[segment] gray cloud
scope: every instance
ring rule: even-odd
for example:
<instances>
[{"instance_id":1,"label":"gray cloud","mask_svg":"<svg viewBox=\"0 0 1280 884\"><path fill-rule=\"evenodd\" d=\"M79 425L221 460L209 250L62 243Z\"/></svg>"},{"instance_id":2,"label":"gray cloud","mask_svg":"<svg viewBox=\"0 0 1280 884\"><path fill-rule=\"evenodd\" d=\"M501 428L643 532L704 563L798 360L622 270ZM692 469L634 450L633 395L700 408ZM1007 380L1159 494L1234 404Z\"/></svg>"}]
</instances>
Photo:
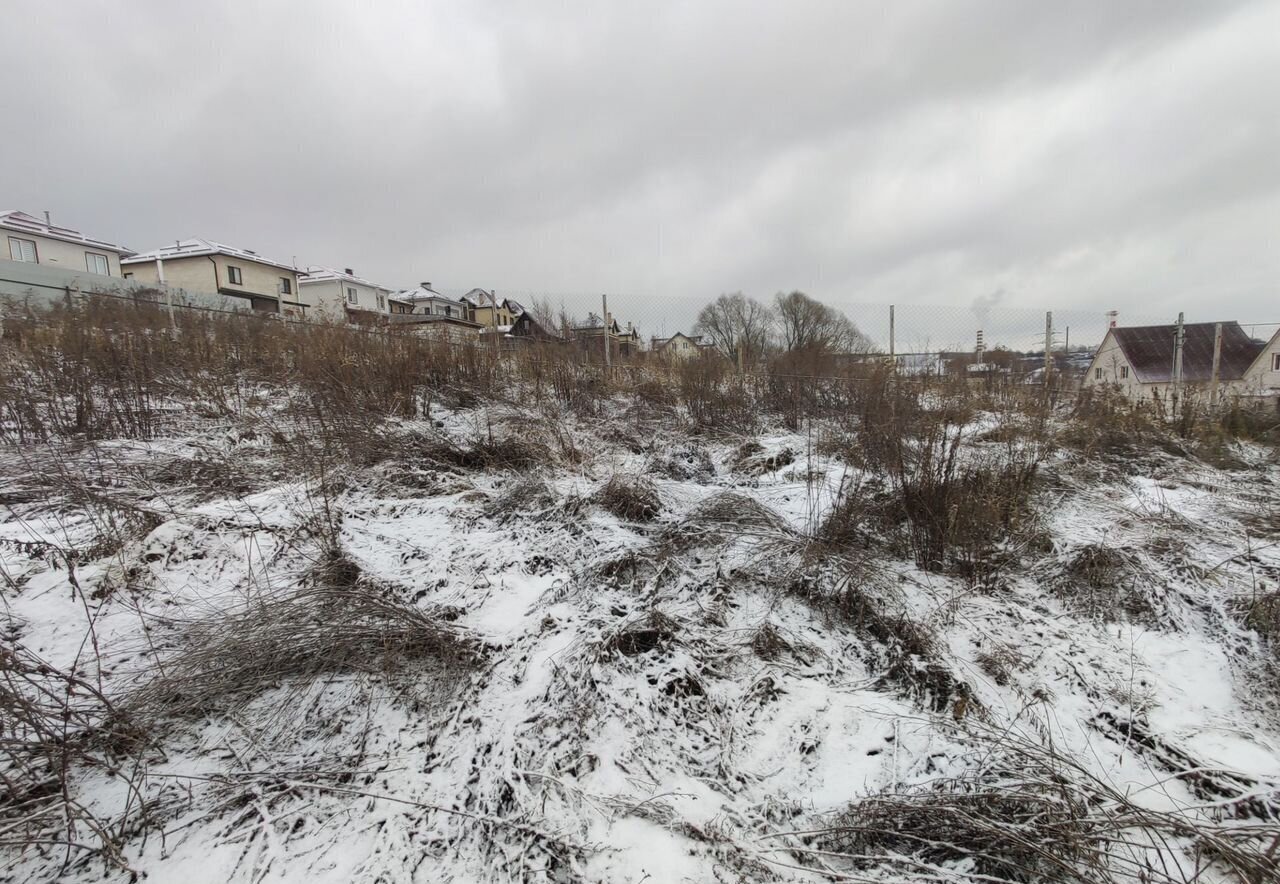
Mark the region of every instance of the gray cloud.
<instances>
[{"instance_id":1,"label":"gray cloud","mask_svg":"<svg viewBox=\"0 0 1280 884\"><path fill-rule=\"evenodd\" d=\"M686 324L696 302L736 289L761 297L798 287L830 301L947 305L967 327L975 304L995 290L1006 294L995 310L1059 308L1163 316L1182 308L1193 316L1277 320L1280 119L1271 90L1280 79L1280 8L1267 2L899 3L682 4L328 2L87 4L10 0L0 38L2 208L51 209L60 220L143 249L192 234L217 238L302 262L350 266L395 286L429 278L443 286L575 294L606 291L649 331Z\"/></svg>"}]
</instances>

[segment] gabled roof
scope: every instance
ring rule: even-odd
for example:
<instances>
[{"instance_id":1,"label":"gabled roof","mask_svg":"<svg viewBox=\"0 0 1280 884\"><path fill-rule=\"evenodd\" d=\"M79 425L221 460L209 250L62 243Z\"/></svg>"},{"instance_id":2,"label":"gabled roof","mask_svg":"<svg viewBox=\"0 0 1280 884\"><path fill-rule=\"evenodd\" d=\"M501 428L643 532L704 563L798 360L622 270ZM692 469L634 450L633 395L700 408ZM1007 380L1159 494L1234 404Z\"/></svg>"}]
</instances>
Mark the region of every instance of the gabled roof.
<instances>
[{"instance_id":1,"label":"gabled roof","mask_svg":"<svg viewBox=\"0 0 1280 884\"><path fill-rule=\"evenodd\" d=\"M144 263L165 260L214 255L221 255L275 267L293 272L301 272L295 267L286 263L266 258L251 250L237 248L205 239L193 238L180 241L172 245L137 254L122 260L121 264Z\"/></svg>"},{"instance_id":2,"label":"gabled roof","mask_svg":"<svg viewBox=\"0 0 1280 884\"><path fill-rule=\"evenodd\" d=\"M372 282L368 280L342 270L314 265L308 267L304 275L300 280L300 284L337 281L350 282L389 292L389 288Z\"/></svg>"},{"instance_id":3,"label":"gabled roof","mask_svg":"<svg viewBox=\"0 0 1280 884\"><path fill-rule=\"evenodd\" d=\"M482 307L493 306L496 302L493 294L481 288L474 288L462 296L461 300L478 307Z\"/></svg>"},{"instance_id":4,"label":"gabled roof","mask_svg":"<svg viewBox=\"0 0 1280 884\"><path fill-rule=\"evenodd\" d=\"M1170 324L1155 326L1119 327L1111 328L1108 333L1115 340L1141 383L1167 383L1172 380L1177 326ZM1212 380L1216 323L1190 323L1183 326L1184 339L1182 365L1183 380L1187 383ZM1218 379L1225 381L1241 379L1265 346L1250 337L1236 321L1221 323L1223 332Z\"/></svg>"},{"instance_id":5,"label":"gabled roof","mask_svg":"<svg viewBox=\"0 0 1280 884\"><path fill-rule=\"evenodd\" d=\"M494 306L500 308L505 305L506 309L516 315L524 314L525 309L520 303L508 298L497 300L495 293L478 288L474 288L462 296L461 300L478 308L484 308Z\"/></svg>"},{"instance_id":6,"label":"gabled roof","mask_svg":"<svg viewBox=\"0 0 1280 884\"><path fill-rule=\"evenodd\" d=\"M687 340L697 346L713 346L702 341L702 335L688 335L682 332L677 332L666 338L651 338L651 347L654 349L662 349L677 338L682 338Z\"/></svg>"},{"instance_id":7,"label":"gabled roof","mask_svg":"<svg viewBox=\"0 0 1280 884\"><path fill-rule=\"evenodd\" d=\"M436 300L445 301L454 305L463 306L461 300L443 295L430 287L430 283L424 282L415 288L399 292L395 296L397 300L407 303L415 303L428 300Z\"/></svg>"},{"instance_id":8,"label":"gabled roof","mask_svg":"<svg viewBox=\"0 0 1280 884\"><path fill-rule=\"evenodd\" d=\"M131 250L126 247L91 238L76 230L50 224L42 219L18 210L0 211L0 228L13 231L37 235L48 238L87 246L124 255L131 254Z\"/></svg>"}]
</instances>

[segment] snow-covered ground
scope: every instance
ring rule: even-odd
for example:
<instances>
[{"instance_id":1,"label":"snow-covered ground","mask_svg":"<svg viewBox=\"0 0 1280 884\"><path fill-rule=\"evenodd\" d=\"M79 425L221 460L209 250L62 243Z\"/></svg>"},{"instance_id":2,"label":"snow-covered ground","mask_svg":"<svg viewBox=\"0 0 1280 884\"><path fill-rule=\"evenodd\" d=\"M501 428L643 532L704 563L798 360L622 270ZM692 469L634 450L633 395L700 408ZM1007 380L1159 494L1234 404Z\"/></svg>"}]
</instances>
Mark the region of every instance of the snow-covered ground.
<instances>
[{"instance_id":1,"label":"snow-covered ground","mask_svg":"<svg viewBox=\"0 0 1280 884\"><path fill-rule=\"evenodd\" d=\"M480 649L470 662L414 657L383 673L336 663L317 676L265 680L210 706L157 723L147 747L111 768L95 750L69 776L74 795L123 848L116 859L52 843L4 853L0 880L128 880L134 871L155 882L638 882L924 880L896 865L861 867L824 855L802 836L869 795L899 794L978 770L991 756L993 731L1050 746L1141 806L1251 824L1280 808L1280 718L1264 640L1241 617L1242 604L1280 582L1280 536L1257 528L1257 515L1280 507L1280 466L1262 449L1241 449L1249 468L1226 472L1170 455L1103 469L1060 452L1042 469L1035 501L1041 539L982 585L925 570L881 547L852 561L814 554L815 529L860 471L815 443L816 432L764 434L745 463L736 440L697 439L673 421L531 416L486 406L438 413L404 432L443 433L463 447L482 435L557 440L555 462L513 468L440 465L411 446L373 466L347 462L318 478L313 464L296 464L264 434L204 431L150 443L114 442L56 453L65 482L40 475L56 454L35 448L5 456L0 548L6 636L58 670L79 672L122 708L189 647L193 626L246 614L312 580L335 538L351 580L421 612ZM928 661L845 615L804 587L853 580L885 621L910 622L935 639ZM1125 602L1082 608L1059 589L1069 564L1090 547L1121 551ZM608 512L596 495L612 477L652 482L663 507L654 521L628 522ZM1161 861L1194 865L1174 843ZM98 843L82 822L73 840Z\"/></svg>"}]
</instances>

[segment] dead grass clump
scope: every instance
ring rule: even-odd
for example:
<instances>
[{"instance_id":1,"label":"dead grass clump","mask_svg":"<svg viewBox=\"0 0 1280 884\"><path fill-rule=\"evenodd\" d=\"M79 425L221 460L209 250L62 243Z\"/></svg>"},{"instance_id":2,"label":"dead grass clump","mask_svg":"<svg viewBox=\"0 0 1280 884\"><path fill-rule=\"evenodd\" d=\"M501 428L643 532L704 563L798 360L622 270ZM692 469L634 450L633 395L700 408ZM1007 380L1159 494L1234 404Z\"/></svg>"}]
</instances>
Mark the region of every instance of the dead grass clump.
<instances>
[{"instance_id":1,"label":"dead grass clump","mask_svg":"<svg viewBox=\"0 0 1280 884\"><path fill-rule=\"evenodd\" d=\"M779 515L752 498L732 492L719 492L701 502L679 521L665 530L660 542L676 552L703 545L718 543L731 536L746 536L758 539L774 540L791 535L791 529Z\"/></svg>"},{"instance_id":2,"label":"dead grass clump","mask_svg":"<svg viewBox=\"0 0 1280 884\"><path fill-rule=\"evenodd\" d=\"M1240 613L1243 624L1268 640L1280 642L1280 590L1254 595L1237 603L1236 607ZM1280 657L1280 646L1276 652Z\"/></svg>"},{"instance_id":3,"label":"dead grass clump","mask_svg":"<svg viewBox=\"0 0 1280 884\"><path fill-rule=\"evenodd\" d=\"M602 645L602 651L609 653L615 652L628 657L640 656L668 647L673 641L678 630L678 624L670 617L658 611L653 611L638 621L629 624L606 639Z\"/></svg>"},{"instance_id":4,"label":"dead grass clump","mask_svg":"<svg viewBox=\"0 0 1280 884\"><path fill-rule=\"evenodd\" d=\"M324 675L344 673L385 676L414 663L430 663L437 674L456 673L474 668L481 656L481 645L461 631L394 597L389 589L355 578L350 565L331 563L336 569L327 583L255 598L236 610L190 623L185 632L183 650L164 662L158 674L127 697L122 708L131 720L156 722L169 718L188 718L228 710L228 702L247 700L273 688L305 682Z\"/></svg>"},{"instance_id":5,"label":"dead grass clump","mask_svg":"<svg viewBox=\"0 0 1280 884\"><path fill-rule=\"evenodd\" d=\"M1152 623L1158 619L1158 611L1152 597L1154 587L1145 571L1135 557L1127 551L1092 543L1080 549L1067 563L1061 575L1052 585L1053 592L1077 613L1099 619L1114 620L1119 613L1136 622Z\"/></svg>"},{"instance_id":6,"label":"dead grass clump","mask_svg":"<svg viewBox=\"0 0 1280 884\"><path fill-rule=\"evenodd\" d=\"M1158 403L1132 401L1119 390L1106 387L1093 387L1082 390L1076 400L1076 405L1066 424L1056 436L1060 444L1087 457L1097 457L1112 462L1149 461L1155 451L1185 457L1188 453L1185 446L1177 440L1165 422L1162 406Z\"/></svg>"},{"instance_id":7,"label":"dead grass clump","mask_svg":"<svg viewBox=\"0 0 1280 884\"><path fill-rule=\"evenodd\" d=\"M752 476L760 476L780 470L796 461L797 453L789 447L785 447L770 456L765 454L766 449L756 441L745 443L737 449L731 461L733 471Z\"/></svg>"},{"instance_id":8,"label":"dead grass clump","mask_svg":"<svg viewBox=\"0 0 1280 884\"><path fill-rule=\"evenodd\" d=\"M983 672L991 678L995 684L1003 687L1011 684L1015 672L1025 669L1027 662L1026 658L1013 646L1001 643L995 643L990 647L979 652L975 657L975 661Z\"/></svg>"},{"instance_id":9,"label":"dead grass clump","mask_svg":"<svg viewBox=\"0 0 1280 884\"><path fill-rule=\"evenodd\" d=\"M483 438L475 440L469 445L461 445L443 436L433 436L411 440L397 455L437 467L467 470L521 470L554 463L556 459L550 447L543 442L516 438Z\"/></svg>"},{"instance_id":10,"label":"dead grass clump","mask_svg":"<svg viewBox=\"0 0 1280 884\"><path fill-rule=\"evenodd\" d=\"M715 476L715 467L709 452L704 448L695 444L688 444L674 449L662 460L655 465L655 470L659 473L675 480L704 482Z\"/></svg>"},{"instance_id":11,"label":"dead grass clump","mask_svg":"<svg viewBox=\"0 0 1280 884\"><path fill-rule=\"evenodd\" d=\"M619 518L627 521L644 522L653 520L661 510L661 502L656 488L649 482L643 479L628 479L621 476L614 476L596 494L596 501L607 510Z\"/></svg>"},{"instance_id":12,"label":"dead grass clump","mask_svg":"<svg viewBox=\"0 0 1280 884\"><path fill-rule=\"evenodd\" d=\"M865 637L876 641L883 650L883 671L878 681L878 688L899 690L936 712L950 711L958 719L976 709L969 686L955 676L943 661L942 644L930 628L913 617L905 606L881 596L851 575L831 581L820 573L815 575L801 575L789 585L788 591L832 617L849 624Z\"/></svg>"},{"instance_id":13,"label":"dead grass clump","mask_svg":"<svg viewBox=\"0 0 1280 884\"><path fill-rule=\"evenodd\" d=\"M818 654L813 647L801 641L788 639L779 628L766 621L752 635L749 643L752 650L761 659L772 662L787 657L792 657L802 662L809 662Z\"/></svg>"},{"instance_id":14,"label":"dead grass clump","mask_svg":"<svg viewBox=\"0 0 1280 884\"><path fill-rule=\"evenodd\" d=\"M1093 884L1140 880L1156 884L1179 884L1204 878L1249 882L1275 881L1274 847L1280 828L1273 820L1244 825L1198 809L1152 810L1047 744L1029 741L1009 732L980 729L982 760L968 776L940 778L907 790L883 792L852 804L826 828L809 834L824 859L840 872L887 874L896 879L1004 884L1048 881Z\"/></svg>"},{"instance_id":15,"label":"dead grass clump","mask_svg":"<svg viewBox=\"0 0 1280 884\"><path fill-rule=\"evenodd\" d=\"M239 496L249 492L255 487L245 471L239 468L232 458L206 455L194 457L176 457L149 471L147 478L156 484L187 489L204 494L214 494Z\"/></svg>"},{"instance_id":16,"label":"dead grass clump","mask_svg":"<svg viewBox=\"0 0 1280 884\"><path fill-rule=\"evenodd\" d=\"M496 496L492 498L483 506L482 511L484 515L502 522L508 521L519 514L544 514L553 508L557 501L556 493L545 480L535 476L525 476L517 479L509 484Z\"/></svg>"}]
</instances>

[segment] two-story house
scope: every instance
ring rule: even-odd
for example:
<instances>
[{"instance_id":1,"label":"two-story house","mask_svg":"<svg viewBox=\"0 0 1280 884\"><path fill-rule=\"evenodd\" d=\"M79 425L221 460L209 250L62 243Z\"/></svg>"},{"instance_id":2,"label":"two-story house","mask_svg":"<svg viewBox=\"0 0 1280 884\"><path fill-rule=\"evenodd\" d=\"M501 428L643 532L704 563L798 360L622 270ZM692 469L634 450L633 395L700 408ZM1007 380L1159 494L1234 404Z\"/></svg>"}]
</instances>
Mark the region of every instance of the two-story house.
<instances>
[{"instance_id":1,"label":"two-story house","mask_svg":"<svg viewBox=\"0 0 1280 884\"><path fill-rule=\"evenodd\" d=\"M53 225L47 215L44 219L16 210L0 211L0 257L17 262L47 265L102 276L121 277L121 258L133 253L125 247L89 237L74 229Z\"/></svg>"},{"instance_id":2,"label":"two-story house","mask_svg":"<svg viewBox=\"0 0 1280 884\"><path fill-rule=\"evenodd\" d=\"M383 321L391 313L394 303L392 290L355 275L351 267L342 270L311 265L299 282L303 302L307 305L308 318L331 322L365 324Z\"/></svg>"},{"instance_id":3,"label":"two-story house","mask_svg":"<svg viewBox=\"0 0 1280 884\"><path fill-rule=\"evenodd\" d=\"M186 239L169 246L134 255L120 261L124 277L150 284L164 284L198 292L216 293L244 299L254 311L277 313L303 319L308 305L301 299L299 270L288 264L267 258L251 250L235 248L205 239Z\"/></svg>"}]
</instances>

